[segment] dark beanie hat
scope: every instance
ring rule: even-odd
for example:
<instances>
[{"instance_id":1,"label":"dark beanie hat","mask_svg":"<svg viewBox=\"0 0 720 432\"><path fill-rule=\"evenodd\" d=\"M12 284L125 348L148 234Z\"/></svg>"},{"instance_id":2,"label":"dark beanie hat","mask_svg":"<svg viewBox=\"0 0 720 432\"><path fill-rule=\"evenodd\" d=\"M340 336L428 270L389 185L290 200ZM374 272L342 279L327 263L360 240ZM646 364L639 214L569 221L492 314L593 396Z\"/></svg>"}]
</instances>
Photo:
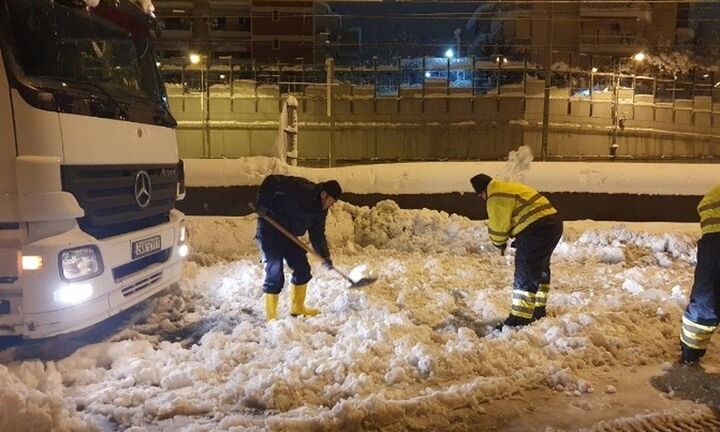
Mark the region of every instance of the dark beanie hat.
<instances>
[{"instance_id":1,"label":"dark beanie hat","mask_svg":"<svg viewBox=\"0 0 720 432\"><path fill-rule=\"evenodd\" d=\"M479 194L479 193L487 190L488 185L492 179L491 177L485 174L479 174L471 178L470 182L475 190L475 193Z\"/></svg>"},{"instance_id":2,"label":"dark beanie hat","mask_svg":"<svg viewBox=\"0 0 720 432\"><path fill-rule=\"evenodd\" d=\"M338 182L334 180L323 182L321 184L321 190L327 193L336 200L339 199L342 192L342 188Z\"/></svg>"}]
</instances>

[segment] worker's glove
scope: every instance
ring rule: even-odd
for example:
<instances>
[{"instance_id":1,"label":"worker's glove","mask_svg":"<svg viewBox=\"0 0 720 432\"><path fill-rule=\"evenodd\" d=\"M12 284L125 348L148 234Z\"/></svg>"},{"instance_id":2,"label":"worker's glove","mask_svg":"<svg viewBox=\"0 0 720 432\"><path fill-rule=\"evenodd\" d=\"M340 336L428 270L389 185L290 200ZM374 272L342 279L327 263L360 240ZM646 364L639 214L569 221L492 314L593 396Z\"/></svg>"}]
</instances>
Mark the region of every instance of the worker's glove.
<instances>
[{"instance_id":1,"label":"worker's glove","mask_svg":"<svg viewBox=\"0 0 720 432\"><path fill-rule=\"evenodd\" d=\"M502 256L506 255L505 254L506 249L507 245L506 243L505 243L500 246L496 246L499 248L500 254Z\"/></svg>"},{"instance_id":2,"label":"worker's glove","mask_svg":"<svg viewBox=\"0 0 720 432\"><path fill-rule=\"evenodd\" d=\"M328 259L325 259L322 265L324 269L328 270L332 270L334 268L333 263L331 259L327 258Z\"/></svg>"}]
</instances>

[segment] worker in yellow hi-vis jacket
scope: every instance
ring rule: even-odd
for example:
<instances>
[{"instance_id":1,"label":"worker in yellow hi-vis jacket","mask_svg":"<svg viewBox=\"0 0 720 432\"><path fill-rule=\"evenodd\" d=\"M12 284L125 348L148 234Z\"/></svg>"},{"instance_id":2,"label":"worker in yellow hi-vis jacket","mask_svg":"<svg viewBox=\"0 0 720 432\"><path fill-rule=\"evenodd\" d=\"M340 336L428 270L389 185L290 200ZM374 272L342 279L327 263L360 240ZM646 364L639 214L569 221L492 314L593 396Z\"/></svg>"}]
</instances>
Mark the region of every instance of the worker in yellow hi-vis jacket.
<instances>
[{"instance_id":1,"label":"worker in yellow hi-vis jacket","mask_svg":"<svg viewBox=\"0 0 720 432\"><path fill-rule=\"evenodd\" d=\"M509 316L498 328L504 326L521 326L526 325L545 316L547 300L551 280L550 263L551 256L562 235L563 223L556 210L544 196L532 188L520 183L495 180L484 174L478 174L471 179L471 183L476 193L486 202L488 217L488 233L493 244L504 254L509 238L515 238L511 246L516 249L515 260L515 270L511 311Z\"/></svg>"},{"instance_id":2,"label":"worker in yellow hi-vis jacket","mask_svg":"<svg viewBox=\"0 0 720 432\"><path fill-rule=\"evenodd\" d=\"M681 341L681 362L687 364L696 364L705 353L711 337L720 322L720 184L704 196L697 208L700 218L702 237L698 243L697 258L694 280L689 303L682 318Z\"/></svg>"}]
</instances>

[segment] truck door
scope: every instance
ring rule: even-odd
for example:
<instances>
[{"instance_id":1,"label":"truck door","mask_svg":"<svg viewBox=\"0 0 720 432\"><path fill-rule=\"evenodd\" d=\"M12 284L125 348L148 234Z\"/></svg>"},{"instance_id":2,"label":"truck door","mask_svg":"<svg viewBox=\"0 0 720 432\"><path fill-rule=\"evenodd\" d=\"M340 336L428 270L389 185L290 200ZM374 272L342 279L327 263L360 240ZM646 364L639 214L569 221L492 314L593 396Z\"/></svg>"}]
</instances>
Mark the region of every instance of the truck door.
<instances>
[{"instance_id":1,"label":"truck door","mask_svg":"<svg viewBox=\"0 0 720 432\"><path fill-rule=\"evenodd\" d=\"M2 55L0 51L0 334L15 334L22 321L19 307L22 303L22 290L19 283L20 269L20 228L17 201L16 175L15 171L16 151L14 126L9 84Z\"/></svg>"}]
</instances>

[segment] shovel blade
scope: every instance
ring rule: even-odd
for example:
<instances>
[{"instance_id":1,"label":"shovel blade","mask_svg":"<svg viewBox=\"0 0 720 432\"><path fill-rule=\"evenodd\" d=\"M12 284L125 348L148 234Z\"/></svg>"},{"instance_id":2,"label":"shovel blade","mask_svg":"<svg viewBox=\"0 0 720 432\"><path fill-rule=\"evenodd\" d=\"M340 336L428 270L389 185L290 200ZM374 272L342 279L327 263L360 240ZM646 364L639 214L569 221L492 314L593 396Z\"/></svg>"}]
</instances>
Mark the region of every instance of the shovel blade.
<instances>
[{"instance_id":1,"label":"shovel blade","mask_svg":"<svg viewBox=\"0 0 720 432\"><path fill-rule=\"evenodd\" d=\"M362 278L354 282L351 282L351 284L349 288L361 288L369 285L373 283L378 279L374 277L368 277L366 278Z\"/></svg>"}]
</instances>

